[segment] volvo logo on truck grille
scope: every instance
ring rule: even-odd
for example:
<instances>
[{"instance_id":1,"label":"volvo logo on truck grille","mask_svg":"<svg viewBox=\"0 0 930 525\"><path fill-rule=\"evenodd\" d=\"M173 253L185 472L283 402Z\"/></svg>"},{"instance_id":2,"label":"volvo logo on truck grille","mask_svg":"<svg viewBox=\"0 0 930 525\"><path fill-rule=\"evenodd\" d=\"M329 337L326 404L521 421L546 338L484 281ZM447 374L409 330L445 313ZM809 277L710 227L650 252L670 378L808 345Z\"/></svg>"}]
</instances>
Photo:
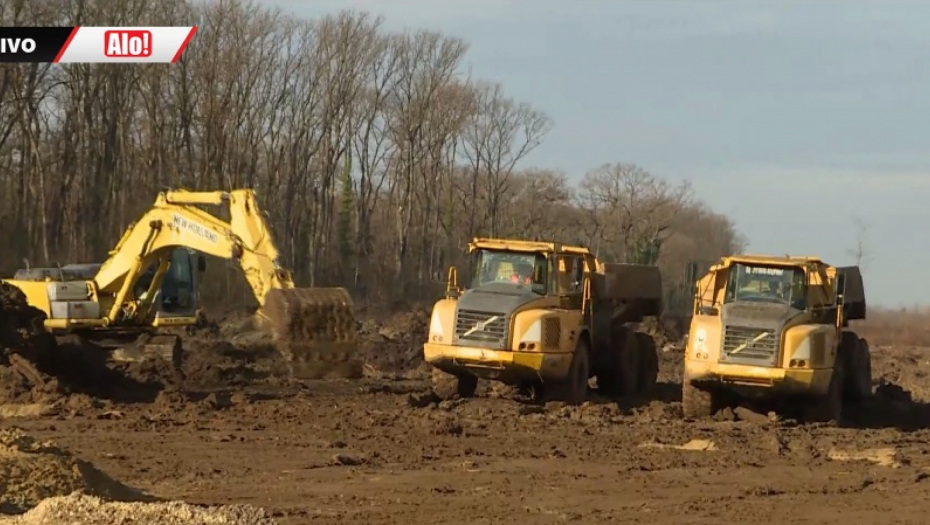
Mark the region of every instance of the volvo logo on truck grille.
<instances>
[{"instance_id":1,"label":"volvo logo on truck grille","mask_svg":"<svg viewBox=\"0 0 930 525\"><path fill-rule=\"evenodd\" d=\"M723 352L723 357L729 362L738 360L742 362L762 362L759 364L774 365L778 351L779 334L772 330L738 326L727 326L724 333Z\"/></svg>"},{"instance_id":2,"label":"volvo logo on truck grille","mask_svg":"<svg viewBox=\"0 0 930 525\"><path fill-rule=\"evenodd\" d=\"M459 338L466 339L497 343L505 339L506 331L506 315L498 312L485 312L469 310L459 310L456 321L456 334Z\"/></svg>"}]
</instances>

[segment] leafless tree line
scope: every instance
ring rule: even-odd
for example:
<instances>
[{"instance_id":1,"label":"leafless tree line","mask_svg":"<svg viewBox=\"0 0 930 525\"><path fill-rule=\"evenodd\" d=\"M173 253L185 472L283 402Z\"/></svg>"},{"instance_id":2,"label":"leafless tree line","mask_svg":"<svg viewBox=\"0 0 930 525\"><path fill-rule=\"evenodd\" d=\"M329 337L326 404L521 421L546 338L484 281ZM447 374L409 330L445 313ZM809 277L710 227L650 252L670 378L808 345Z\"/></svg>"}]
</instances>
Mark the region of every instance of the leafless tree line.
<instances>
[{"instance_id":1,"label":"leafless tree line","mask_svg":"<svg viewBox=\"0 0 930 525\"><path fill-rule=\"evenodd\" d=\"M153 202L157 192L172 186L206 190L251 187L258 192L289 265L302 285L342 284L362 298L427 298L436 294L430 282L450 264L463 265L467 241L475 235L523 237L585 243L609 260L658 262L671 289L680 283L684 262L740 250L743 244L732 223L697 200L687 184L674 185L632 164L609 164L592 171L576 186L560 171L521 167L521 161L543 142L553 123L543 111L508 97L502 86L468 77L462 66L468 43L431 31L387 32L381 20L365 13L343 12L315 20L296 19L243 0L196 4L179 0L46 1L12 0L0 4L2 25L200 25L198 32L179 64L123 65L95 64L4 64L0 70L0 231L8 239L0 258L0 270L9 275L26 257L34 264L102 260L125 228Z\"/></svg>"}]
</instances>

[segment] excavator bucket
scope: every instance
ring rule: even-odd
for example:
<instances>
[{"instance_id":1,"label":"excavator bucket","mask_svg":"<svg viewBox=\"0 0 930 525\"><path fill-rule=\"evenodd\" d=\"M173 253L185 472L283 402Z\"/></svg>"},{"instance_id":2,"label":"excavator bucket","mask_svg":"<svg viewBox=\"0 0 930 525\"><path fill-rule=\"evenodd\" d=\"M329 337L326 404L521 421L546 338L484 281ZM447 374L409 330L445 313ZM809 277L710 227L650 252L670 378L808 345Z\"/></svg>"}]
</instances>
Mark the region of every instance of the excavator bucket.
<instances>
[{"instance_id":1,"label":"excavator bucket","mask_svg":"<svg viewBox=\"0 0 930 525\"><path fill-rule=\"evenodd\" d=\"M355 378L362 376L362 363L357 358L357 329L353 312L353 304L348 291L343 288L293 288L289 289L273 289L266 294L265 303L258 313L261 325L271 333L276 346L287 362L294 377L302 379L314 379L326 377Z\"/></svg>"}]
</instances>

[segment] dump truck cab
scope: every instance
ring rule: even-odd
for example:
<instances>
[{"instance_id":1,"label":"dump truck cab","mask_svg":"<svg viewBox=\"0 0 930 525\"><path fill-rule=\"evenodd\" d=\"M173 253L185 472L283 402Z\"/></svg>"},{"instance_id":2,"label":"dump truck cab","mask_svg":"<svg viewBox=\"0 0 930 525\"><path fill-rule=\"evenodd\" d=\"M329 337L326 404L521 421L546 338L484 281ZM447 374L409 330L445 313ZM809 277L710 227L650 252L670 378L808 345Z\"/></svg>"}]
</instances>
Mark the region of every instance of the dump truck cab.
<instances>
[{"instance_id":1,"label":"dump truck cab","mask_svg":"<svg viewBox=\"0 0 930 525\"><path fill-rule=\"evenodd\" d=\"M781 257L761 255L740 255L721 258L696 284L693 316L686 348L682 396L685 417L707 416L726 405L736 404L743 399L778 401L792 399L794 406L804 407L805 417L821 420L839 419L844 402L860 401L871 393L871 370L868 343L848 328L849 321L865 318L864 288L859 267L834 268L816 257Z\"/></svg>"},{"instance_id":2,"label":"dump truck cab","mask_svg":"<svg viewBox=\"0 0 930 525\"><path fill-rule=\"evenodd\" d=\"M590 377L598 376L600 383L621 393L643 390L656 381L654 375L639 372L639 367L657 371L655 348L650 337L638 337L624 324L640 321L644 315L657 315L661 307L661 283L657 268L632 265L612 265L609 273L588 249L549 242L476 238L469 246L476 268L470 288L463 290L458 288L456 268L450 269L446 297L434 305L423 357L434 367L434 389L448 395L473 396L479 377L521 387L532 387L536 394L548 389L550 395L574 402L582 401ZM644 277L644 286L632 287L617 284L621 279ZM446 388L441 383L444 375L454 383L454 388ZM640 360L639 354L651 352L652 356ZM615 266L623 266L627 271L621 272ZM619 363L621 354L627 359Z\"/></svg>"}]
</instances>

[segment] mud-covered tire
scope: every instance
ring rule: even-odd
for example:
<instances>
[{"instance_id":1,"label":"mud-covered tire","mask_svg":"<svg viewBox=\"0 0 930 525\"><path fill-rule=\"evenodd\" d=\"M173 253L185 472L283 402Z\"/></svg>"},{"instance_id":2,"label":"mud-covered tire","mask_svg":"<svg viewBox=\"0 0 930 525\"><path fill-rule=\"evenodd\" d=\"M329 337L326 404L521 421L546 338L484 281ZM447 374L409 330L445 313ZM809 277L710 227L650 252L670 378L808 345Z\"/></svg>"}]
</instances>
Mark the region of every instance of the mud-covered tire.
<instances>
[{"instance_id":1,"label":"mud-covered tire","mask_svg":"<svg viewBox=\"0 0 930 525\"><path fill-rule=\"evenodd\" d=\"M659 369L659 362L656 344L654 339L648 334L636 331L635 335L637 343L638 363L638 374L637 389L638 393L643 394L651 392L654 388L657 382Z\"/></svg>"},{"instance_id":2,"label":"mud-covered tire","mask_svg":"<svg viewBox=\"0 0 930 525\"><path fill-rule=\"evenodd\" d=\"M611 355L603 370L598 371L597 376L598 389L601 394L614 397L622 397L636 394L638 390L640 377L639 368L639 345L635 333L622 326L613 328L611 339L613 347Z\"/></svg>"},{"instance_id":3,"label":"mud-covered tire","mask_svg":"<svg viewBox=\"0 0 930 525\"><path fill-rule=\"evenodd\" d=\"M854 332L846 331L841 332L840 341L837 350L836 362L842 362L844 369L844 381L842 385L842 391L844 400L852 402L856 400L860 391L858 383L859 355L859 339Z\"/></svg>"},{"instance_id":4,"label":"mud-covered tire","mask_svg":"<svg viewBox=\"0 0 930 525\"><path fill-rule=\"evenodd\" d=\"M855 373L848 376L847 381L851 383L850 392L850 400L857 403L860 403L872 397L872 380L871 357L870 348L867 341L863 338L858 338L855 353Z\"/></svg>"},{"instance_id":5,"label":"mud-covered tire","mask_svg":"<svg viewBox=\"0 0 930 525\"><path fill-rule=\"evenodd\" d=\"M440 399L447 400L457 397L464 398L470 398L475 396L477 390L478 378L470 374L454 375L434 367L431 373L432 390Z\"/></svg>"},{"instance_id":6,"label":"mud-covered tire","mask_svg":"<svg viewBox=\"0 0 930 525\"><path fill-rule=\"evenodd\" d=\"M567 376L562 381L551 381L542 385L537 391L536 399L540 402L553 401L560 401L572 405L580 405L586 401L588 392L588 380L590 376L590 358L589 345L586 339L582 338L578 340Z\"/></svg>"},{"instance_id":7,"label":"mud-covered tire","mask_svg":"<svg viewBox=\"0 0 930 525\"><path fill-rule=\"evenodd\" d=\"M715 397L713 393L709 391L703 390L692 384L691 379L686 376L682 383L682 411L684 419L699 419L709 417L713 415L715 411Z\"/></svg>"},{"instance_id":8,"label":"mud-covered tire","mask_svg":"<svg viewBox=\"0 0 930 525\"><path fill-rule=\"evenodd\" d=\"M844 405L844 386L846 382L846 361L837 356L831 380L827 391L824 395L813 397L807 405L803 419L807 422L811 423L835 421L838 425L842 418Z\"/></svg>"}]
</instances>

